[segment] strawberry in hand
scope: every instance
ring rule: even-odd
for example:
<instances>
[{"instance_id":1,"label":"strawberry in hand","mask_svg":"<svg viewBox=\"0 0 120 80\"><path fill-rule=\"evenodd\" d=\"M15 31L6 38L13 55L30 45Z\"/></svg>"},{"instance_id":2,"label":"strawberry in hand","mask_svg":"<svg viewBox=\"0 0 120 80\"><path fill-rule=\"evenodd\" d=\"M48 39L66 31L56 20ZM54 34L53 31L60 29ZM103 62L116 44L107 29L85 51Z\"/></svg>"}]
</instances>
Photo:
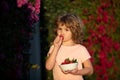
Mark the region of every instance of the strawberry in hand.
<instances>
[{"instance_id":1,"label":"strawberry in hand","mask_svg":"<svg viewBox=\"0 0 120 80\"><path fill-rule=\"evenodd\" d=\"M63 41L64 37L63 35L62 35L59 36Z\"/></svg>"}]
</instances>

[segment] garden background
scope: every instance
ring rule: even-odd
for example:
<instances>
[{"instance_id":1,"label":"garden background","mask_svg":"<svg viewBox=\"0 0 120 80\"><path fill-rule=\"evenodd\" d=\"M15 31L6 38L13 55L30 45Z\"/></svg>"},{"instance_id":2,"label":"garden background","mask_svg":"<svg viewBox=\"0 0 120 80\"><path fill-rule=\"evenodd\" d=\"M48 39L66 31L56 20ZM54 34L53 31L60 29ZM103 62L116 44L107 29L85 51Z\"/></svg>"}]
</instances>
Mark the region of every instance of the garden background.
<instances>
[{"instance_id":1,"label":"garden background","mask_svg":"<svg viewBox=\"0 0 120 80\"><path fill-rule=\"evenodd\" d=\"M40 20L41 26L40 24L41 31L44 30L41 36L43 41L47 41L42 43L43 48L45 45L45 43L48 43L42 52L44 54L46 54L48 50L49 46L48 46L51 41L52 41L53 37L52 33L54 32L52 30L54 26L54 20L57 15L63 13L67 13L65 12L71 13L71 12L79 16L83 21L86 27L85 32L85 37L84 44L88 49L92 57L91 61L92 61L94 69L94 73L93 75L89 77L85 77L86 79L87 80L119 80L120 72L120 59L119 61L120 55L120 35L119 37L120 31L120 1L118 0L57 0L59 1L53 0L43 0L42 3L43 10L41 10L41 14L44 16L40 16L41 18L41 22ZM50 71L48 74L47 80L52 80L52 76ZM47 33L48 31L48 35Z\"/></svg>"},{"instance_id":2,"label":"garden background","mask_svg":"<svg viewBox=\"0 0 120 80\"><path fill-rule=\"evenodd\" d=\"M41 63L40 68L42 77L40 78L43 80L53 80L52 75L52 71L47 71L45 68L45 61L48 49L49 49L50 44L53 39L54 35L53 35L54 20L57 15L68 12L69 13L74 13L74 14L79 16L83 21L85 25L85 34L84 45L86 46L90 53L92 57L91 61L92 61L94 69L94 74L91 76L84 76L86 80L119 80L120 74L120 59L119 61L120 55L120 35L119 37L120 31L120 1L118 0L57 0L59 1L53 0L29 0L26 2L27 0L1 0L0 7L1 12L0 15L0 38L1 36L0 43L0 72L1 78L5 79L7 78L16 80L29 80L29 71L31 68L35 69L39 67L38 65L30 64L29 60L29 56L30 56L29 52L31 45L29 41L33 39L33 35L35 32L35 28L33 25L37 22L41 23L39 25L40 35L40 46L40 59L42 60L38 61ZM18 6L18 1L20 1Z\"/></svg>"}]
</instances>

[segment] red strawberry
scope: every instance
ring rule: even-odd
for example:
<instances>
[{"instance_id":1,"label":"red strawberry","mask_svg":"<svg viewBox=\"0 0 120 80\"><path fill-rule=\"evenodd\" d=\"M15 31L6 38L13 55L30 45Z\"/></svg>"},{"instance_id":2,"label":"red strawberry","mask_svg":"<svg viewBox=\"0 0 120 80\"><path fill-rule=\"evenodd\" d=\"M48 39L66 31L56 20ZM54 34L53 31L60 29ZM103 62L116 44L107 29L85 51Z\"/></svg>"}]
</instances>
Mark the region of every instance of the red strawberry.
<instances>
[{"instance_id":1,"label":"red strawberry","mask_svg":"<svg viewBox=\"0 0 120 80\"><path fill-rule=\"evenodd\" d=\"M62 35L58 36L63 39L62 40L64 39L64 36Z\"/></svg>"},{"instance_id":2,"label":"red strawberry","mask_svg":"<svg viewBox=\"0 0 120 80\"><path fill-rule=\"evenodd\" d=\"M67 58L63 61L65 62L60 63L63 65L64 64L76 63L77 63L77 59L74 59L74 57L71 61L69 58Z\"/></svg>"}]
</instances>

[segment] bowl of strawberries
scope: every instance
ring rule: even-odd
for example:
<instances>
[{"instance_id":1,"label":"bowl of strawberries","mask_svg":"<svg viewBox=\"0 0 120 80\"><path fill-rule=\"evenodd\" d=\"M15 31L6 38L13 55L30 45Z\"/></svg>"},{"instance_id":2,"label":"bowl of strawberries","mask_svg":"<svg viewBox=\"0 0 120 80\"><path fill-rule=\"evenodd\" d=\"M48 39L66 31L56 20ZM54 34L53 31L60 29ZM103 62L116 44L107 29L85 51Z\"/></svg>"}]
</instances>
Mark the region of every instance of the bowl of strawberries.
<instances>
[{"instance_id":1,"label":"bowl of strawberries","mask_svg":"<svg viewBox=\"0 0 120 80\"><path fill-rule=\"evenodd\" d=\"M78 65L77 59L74 59L74 57L71 61L69 58L67 58L59 65L62 70L64 71L71 70L75 69Z\"/></svg>"}]
</instances>

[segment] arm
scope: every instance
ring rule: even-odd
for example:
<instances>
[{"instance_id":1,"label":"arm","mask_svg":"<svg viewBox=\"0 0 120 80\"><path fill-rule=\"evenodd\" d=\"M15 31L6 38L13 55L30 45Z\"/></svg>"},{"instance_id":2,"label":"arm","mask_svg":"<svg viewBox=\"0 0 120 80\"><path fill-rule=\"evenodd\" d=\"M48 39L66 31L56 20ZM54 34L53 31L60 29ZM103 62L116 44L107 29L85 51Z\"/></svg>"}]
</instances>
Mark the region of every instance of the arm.
<instances>
[{"instance_id":1,"label":"arm","mask_svg":"<svg viewBox=\"0 0 120 80\"><path fill-rule=\"evenodd\" d=\"M79 72L76 72L80 75L89 75L93 74L93 67L91 61L90 62L90 57L89 53L85 47L83 47L82 52L81 56L82 55L85 55L82 57L83 63L82 62L83 65L83 69L77 71ZM85 56L86 56L86 57L85 58Z\"/></svg>"},{"instance_id":2,"label":"arm","mask_svg":"<svg viewBox=\"0 0 120 80\"><path fill-rule=\"evenodd\" d=\"M61 39L58 35L54 41L54 47L50 49L50 52L48 53L49 55L48 54L45 66L47 70L52 70L55 64L56 58L58 52L62 42L62 37ZM53 50L51 50L51 49L52 49Z\"/></svg>"},{"instance_id":3,"label":"arm","mask_svg":"<svg viewBox=\"0 0 120 80\"><path fill-rule=\"evenodd\" d=\"M47 56L46 65L45 65L47 70L52 70L54 66L57 54L58 50L58 48L54 47L51 53L47 53L50 55Z\"/></svg>"},{"instance_id":4,"label":"arm","mask_svg":"<svg viewBox=\"0 0 120 80\"><path fill-rule=\"evenodd\" d=\"M76 72L80 75L92 75L93 73L93 67L91 61L89 59L84 62L83 63L84 68L80 70L79 70Z\"/></svg>"}]
</instances>

